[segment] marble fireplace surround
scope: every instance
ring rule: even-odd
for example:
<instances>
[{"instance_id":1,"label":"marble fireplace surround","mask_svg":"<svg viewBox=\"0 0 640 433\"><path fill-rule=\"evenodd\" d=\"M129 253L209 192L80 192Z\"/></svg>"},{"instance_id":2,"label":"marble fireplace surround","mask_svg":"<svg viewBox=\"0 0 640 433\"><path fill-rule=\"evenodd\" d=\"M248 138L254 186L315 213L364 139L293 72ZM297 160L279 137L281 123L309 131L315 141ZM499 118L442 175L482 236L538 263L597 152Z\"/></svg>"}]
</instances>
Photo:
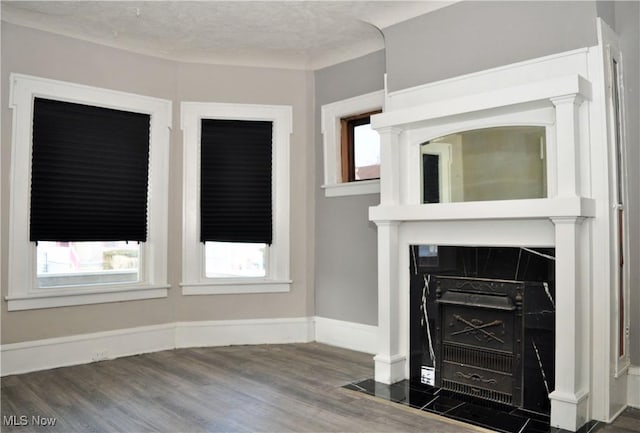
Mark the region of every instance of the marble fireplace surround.
<instances>
[{"instance_id":1,"label":"marble fireplace surround","mask_svg":"<svg viewBox=\"0 0 640 433\"><path fill-rule=\"evenodd\" d=\"M503 246L548 247L556 250L556 308L555 389L550 393L552 426L574 431L592 419L609 421L625 406L618 397L627 391L623 380L625 360L616 358L617 338L615 333L617 318L615 293L600 288L614 287L612 222L610 209L610 149L608 143L605 80L606 47L600 22L600 44L596 46L532 60L392 93L385 92L385 112L372 117L372 125L381 134L381 154L380 205L369 208L369 219L378 226L378 336L375 360L375 381L389 384L409 378L409 258L407 253L410 245ZM548 198L500 201L420 204L420 144L431 139L460 131L510 125L533 125L546 127Z\"/></svg>"}]
</instances>

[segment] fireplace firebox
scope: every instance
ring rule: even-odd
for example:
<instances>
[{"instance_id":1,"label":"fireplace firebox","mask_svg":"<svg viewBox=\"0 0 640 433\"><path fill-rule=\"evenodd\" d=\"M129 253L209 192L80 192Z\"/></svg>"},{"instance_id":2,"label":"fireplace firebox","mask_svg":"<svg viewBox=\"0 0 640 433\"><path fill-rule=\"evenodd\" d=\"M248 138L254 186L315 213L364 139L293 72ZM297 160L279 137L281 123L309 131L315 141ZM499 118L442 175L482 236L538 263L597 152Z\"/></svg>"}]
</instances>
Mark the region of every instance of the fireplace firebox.
<instances>
[{"instance_id":1,"label":"fireplace firebox","mask_svg":"<svg viewBox=\"0 0 640 433\"><path fill-rule=\"evenodd\" d=\"M488 404L499 404L546 414L550 411L549 393L553 390L555 329L553 249L429 246L412 246L411 309L411 341L410 380L415 385L439 389Z\"/></svg>"},{"instance_id":2,"label":"fireplace firebox","mask_svg":"<svg viewBox=\"0 0 640 433\"><path fill-rule=\"evenodd\" d=\"M517 282L472 278L435 276L436 296L439 320L436 326L436 353L438 353L435 374L437 379L436 386L456 392L511 405L520 406L522 402L522 336L523 322L522 309L524 294L524 284Z\"/></svg>"}]
</instances>

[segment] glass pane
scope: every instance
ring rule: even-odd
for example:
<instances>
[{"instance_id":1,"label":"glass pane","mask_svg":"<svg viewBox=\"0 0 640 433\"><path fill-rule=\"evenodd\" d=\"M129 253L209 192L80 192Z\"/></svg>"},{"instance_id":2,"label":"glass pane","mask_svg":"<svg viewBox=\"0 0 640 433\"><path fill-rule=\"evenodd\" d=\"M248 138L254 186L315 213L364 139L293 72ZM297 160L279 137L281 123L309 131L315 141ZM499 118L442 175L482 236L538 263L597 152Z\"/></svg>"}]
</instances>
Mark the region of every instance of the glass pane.
<instances>
[{"instance_id":1,"label":"glass pane","mask_svg":"<svg viewBox=\"0 0 640 433\"><path fill-rule=\"evenodd\" d=\"M380 177L380 138L378 132L372 129L370 124L365 124L354 127L354 152L355 180L376 179Z\"/></svg>"},{"instance_id":2,"label":"glass pane","mask_svg":"<svg viewBox=\"0 0 640 433\"><path fill-rule=\"evenodd\" d=\"M467 131L438 138L421 145L422 175L422 203L479 201L542 198L547 196L546 167L545 128L533 126L513 126Z\"/></svg>"},{"instance_id":3,"label":"glass pane","mask_svg":"<svg viewBox=\"0 0 640 433\"><path fill-rule=\"evenodd\" d=\"M135 282L139 280L139 267L140 245L134 242L128 243L124 241L108 242L53 242L39 241L37 245L37 279L39 287L57 287L75 285L111 284L130 282Z\"/></svg>"},{"instance_id":4,"label":"glass pane","mask_svg":"<svg viewBox=\"0 0 640 433\"><path fill-rule=\"evenodd\" d=\"M263 277L266 276L268 245L263 243L241 243L219 242L205 242L205 276L211 278Z\"/></svg>"}]
</instances>

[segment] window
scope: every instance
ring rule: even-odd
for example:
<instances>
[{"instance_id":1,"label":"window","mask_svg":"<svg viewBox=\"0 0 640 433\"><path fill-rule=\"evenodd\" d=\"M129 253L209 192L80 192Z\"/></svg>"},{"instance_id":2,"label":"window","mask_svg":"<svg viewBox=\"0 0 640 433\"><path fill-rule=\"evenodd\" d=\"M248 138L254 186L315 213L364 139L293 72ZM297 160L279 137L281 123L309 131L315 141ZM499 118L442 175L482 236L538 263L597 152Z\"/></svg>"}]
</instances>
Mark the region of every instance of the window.
<instances>
[{"instance_id":1,"label":"window","mask_svg":"<svg viewBox=\"0 0 640 433\"><path fill-rule=\"evenodd\" d=\"M378 111L360 114L341 119L341 152L342 182L350 182L374 179L379 179L380 175L380 138L378 133L370 127L370 116L382 112Z\"/></svg>"},{"instance_id":2,"label":"window","mask_svg":"<svg viewBox=\"0 0 640 433\"><path fill-rule=\"evenodd\" d=\"M75 242L55 242L45 241L37 243L36 248L37 262L36 273L37 287L45 288L102 284L123 283L136 283L141 277L140 266L141 246L136 242L117 241Z\"/></svg>"},{"instance_id":3,"label":"window","mask_svg":"<svg viewBox=\"0 0 640 433\"><path fill-rule=\"evenodd\" d=\"M12 73L10 102L13 110L11 232L10 239L8 308L15 310L163 297L167 294L166 270L167 166L171 103L165 100Z\"/></svg>"},{"instance_id":4,"label":"window","mask_svg":"<svg viewBox=\"0 0 640 433\"><path fill-rule=\"evenodd\" d=\"M235 104L183 102L181 108L184 149L184 193L183 280L181 284L184 295L235 293L281 292L290 290L289 269L289 138L292 126L291 106L274 106Z\"/></svg>"},{"instance_id":5,"label":"window","mask_svg":"<svg viewBox=\"0 0 640 433\"><path fill-rule=\"evenodd\" d=\"M205 242L205 278L232 278L255 277L267 277L269 244L263 243L246 243L214 242Z\"/></svg>"},{"instance_id":6,"label":"window","mask_svg":"<svg viewBox=\"0 0 640 433\"><path fill-rule=\"evenodd\" d=\"M384 100L384 91L379 91L322 106L322 124L324 159L324 188L326 197L362 194L380 193L379 183L380 146L378 133L370 128L370 117L381 110Z\"/></svg>"}]
</instances>

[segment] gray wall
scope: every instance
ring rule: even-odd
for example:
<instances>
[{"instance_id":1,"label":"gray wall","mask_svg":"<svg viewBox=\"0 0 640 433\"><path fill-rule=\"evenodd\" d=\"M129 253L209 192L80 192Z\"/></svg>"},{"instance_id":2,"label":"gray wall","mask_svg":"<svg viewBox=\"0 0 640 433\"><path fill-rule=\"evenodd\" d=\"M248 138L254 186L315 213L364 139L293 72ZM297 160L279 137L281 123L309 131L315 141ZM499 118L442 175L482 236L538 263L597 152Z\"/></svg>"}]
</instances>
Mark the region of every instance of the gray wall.
<instances>
[{"instance_id":1,"label":"gray wall","mask_svg":"<svg viewBox=\"0 0 640 433\"><path fill-rule=\"evenodd\" d=\"M154 58L2 22L1 114L2 118L1 152L2 176L1 212L2 300L7 294L7 271L10 160L11 150L11 112L8 107L9 73L15 72L170 99L174 104L170 156L168 280L171 285L168 298L11 312L7 312L6 301L1 304L1 340L3 344L180 321L263 318L306 317L313 314L313 250L313 227L315 179L315 164L312 98L313 73L308 72L276 69L185 64ZM291 138L291 275L294 282L290 293L253 295L182 296L178 285L181 272L182 133L180 129L179 104L182 100L293 105L293 134Z\"/></svg>"},{"instance_id":2,"label":"gray wall","mask_svg":"<svg viewBox=\"0 0 640 433\"><path fill-rule=\"evenodd\" d=\"M458 3L433 12L384 29L389 90L393 91L456 76L577 48L595 45L597 41L595 21L596 9L594 2L534 1L487 2L481 1Z\"/></svg>"},{"instance_id":3,"label":"gray wall","mask_svg":"<svg viewBox=\"0 0 640 433\"><path fill-rule=\"evenodd\" d=\"M323 168L322 137L320 130L320 107L325 104L383 89L384 85L385 56L383 50L356 59L319 70L315 72L316 147L316 227L315 288L316 316L373 325L377 325L377 232L374 224L368 221L368 208L379 204L379 194L327 198L320 186L324 181Z\"/></svg>"},{"instance_id":4,"label":"gray wall","mask_svg":"<svg viewBox=\"0 0 640 433\"><path fill-rule=\"evenodd\" d=\"M316 123L320 120L319 109L324 104L382 88L382 75L386 69L389 90L392 91L542 56L597 44L596 17L601 16L619 32L625 57L625 71L627 119L638 119L638 2L555 2L470 2L458 3L432 13L384 29L386 48L384 52L316 71ZM375 227L366 221L366 207L379 203L378 195L335 198L326 198L318 186L316 193L316 315L368 324L377 324ZM640 261L640 221L638 165L640 161L637 122L629 121L629 183L631 188L630 227L631 242L629 254L632 264ZM634 337L631 349L634 364L640 364L640 319L640 275L632 266L632 330ZM316 168L318 185L323 182L321 136L317 131ZM386 68L378 63L385 56Z\"/></svg>"}]
</instances>

